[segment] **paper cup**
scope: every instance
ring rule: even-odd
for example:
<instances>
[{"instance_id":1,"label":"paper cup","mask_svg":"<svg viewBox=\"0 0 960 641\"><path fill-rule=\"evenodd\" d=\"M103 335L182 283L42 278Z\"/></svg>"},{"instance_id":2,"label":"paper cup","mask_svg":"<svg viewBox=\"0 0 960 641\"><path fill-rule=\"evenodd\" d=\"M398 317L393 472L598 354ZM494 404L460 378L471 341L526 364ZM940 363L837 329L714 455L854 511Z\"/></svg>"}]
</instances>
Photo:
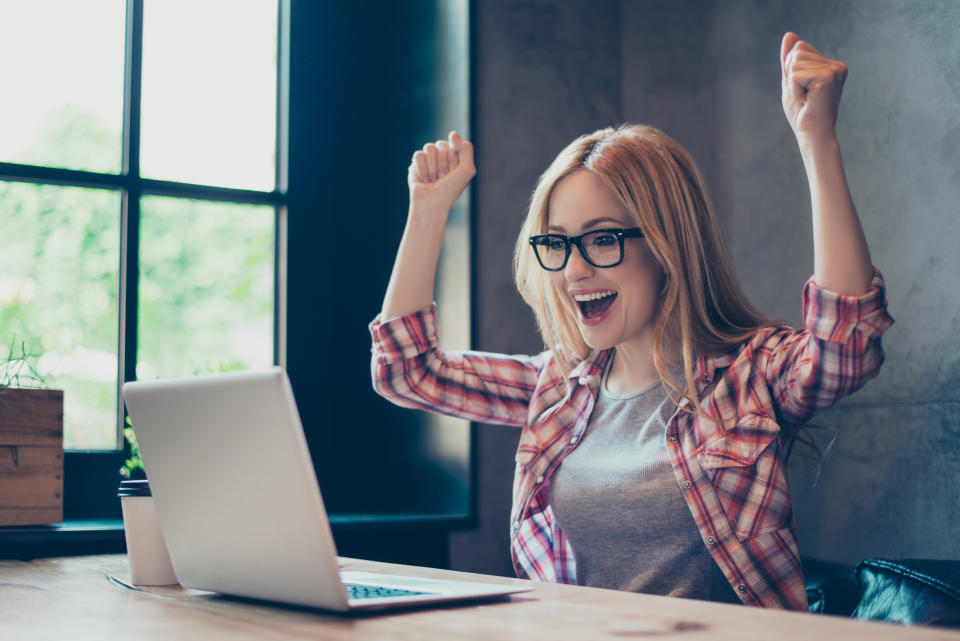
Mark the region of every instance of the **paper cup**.
<instances>
[{"instance_id":1,"label":"paper cup","mask_svg":"<svg viewBox=\"0 0 960 641\"><path fill-rule=\"evenodd\" d=\"M131 575L131 583L135 585L169 585L178 583L163 536L154 502L149 489L148 481L122 481L119 493L123 517L126 543Z\"/></svg>"}]
</instances>

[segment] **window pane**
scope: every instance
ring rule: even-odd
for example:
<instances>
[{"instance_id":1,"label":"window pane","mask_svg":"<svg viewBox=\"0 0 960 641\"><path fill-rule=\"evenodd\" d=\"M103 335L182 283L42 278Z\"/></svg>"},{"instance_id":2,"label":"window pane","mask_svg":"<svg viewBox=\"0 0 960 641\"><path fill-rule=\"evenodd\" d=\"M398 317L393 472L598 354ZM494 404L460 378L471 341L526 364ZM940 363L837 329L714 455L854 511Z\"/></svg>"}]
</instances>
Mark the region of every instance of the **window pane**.
<instances>
[{"instance_id":1,"label":"window pane","mask_svg":"<svg viewBox=\"0 0 960 641\"><path fill-rule=\"evenodd\" d=\"M144 28L141 132L141 173L145 177L211 185L266 190L273 189L275 182L276 93L277 71L277 1L237 2L233 0L146 0L144 8Z\"/></svg>"},{"instance_id":2,"label":"window pane","mask_svg":"<svg viewBox=\"0 0 960 641\"><path fill-rule=\"evenodd\" d=\"M274 232L275 211L272 207L225 204L172 198L150 197L141 200L139 325L137 378L141 380L242 369L268 368L273 362Z\"/></svg>"},{"instance_id":3,"label":"window pane","mask_svg":"<svg viewBox=\"0 0 960 641\"><path fill-rule=\"evenodd\" d=\"M99 190L0 182L0 341L0 359L5 359L13 344L18 355L21 350L37 355L36 368L48 387L64 390L64 446L69 449L116 449L119 440L116 422L117 360L117 336L120 196L116 193Z\"/></svg>"},{"instance_id":4,"label":"window pane","mask_svg":"<svg viewBox=\"0 0 960 641\"><path fill-rule=\"evenodd\" d=\"M0 102L0 161L115 173L120 171L123 96L125 0L86 0L82 2L68 2L61 0L34 0L28 1L0 0L0 83L5 97Z\"/></svg>"}]
</instances>

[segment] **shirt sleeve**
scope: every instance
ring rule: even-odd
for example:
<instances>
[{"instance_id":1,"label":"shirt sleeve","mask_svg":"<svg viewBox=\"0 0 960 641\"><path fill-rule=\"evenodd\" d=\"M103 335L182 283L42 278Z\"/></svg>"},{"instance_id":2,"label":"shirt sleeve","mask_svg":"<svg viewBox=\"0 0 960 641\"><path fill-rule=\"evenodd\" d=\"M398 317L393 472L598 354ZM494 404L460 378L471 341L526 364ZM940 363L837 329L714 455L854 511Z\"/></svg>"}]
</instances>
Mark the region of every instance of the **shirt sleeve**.
<instances>
[{"instance_id":1,"label":"shirt sleeve","mask_svg":"<svg viewBox=\"0 0 960 641\"><path fill-rule=\"evenodd\" d=\"M833 405L836 401L860 388L869 380L877 376L884 359L881 336L894 322L888 313L884 282L880 272L875 269L869 290L861 296L843 295L819 287L812 277L806 283L803 294L804 330L776 333L771 336L766 367L767 380L771 381L778 409L788 423L802 424L811 418L815 413Z\"/></svg>"},{"instance_id":2,"label":"shirt sleeve","mask_svg":"<svg viewBox=\"0 0 960 641\"><path fill-rule=\"evenodd\" d=\"M383 322L378 316L369 325L373 343L371 365L373 387L381 396L400 406L437 412L470 420L521 426L526 422L529 405L548 354L535 356L507 355L470 351L445 352L439 349L435 303L430 308Z\"/></svg>"}]
</instances>

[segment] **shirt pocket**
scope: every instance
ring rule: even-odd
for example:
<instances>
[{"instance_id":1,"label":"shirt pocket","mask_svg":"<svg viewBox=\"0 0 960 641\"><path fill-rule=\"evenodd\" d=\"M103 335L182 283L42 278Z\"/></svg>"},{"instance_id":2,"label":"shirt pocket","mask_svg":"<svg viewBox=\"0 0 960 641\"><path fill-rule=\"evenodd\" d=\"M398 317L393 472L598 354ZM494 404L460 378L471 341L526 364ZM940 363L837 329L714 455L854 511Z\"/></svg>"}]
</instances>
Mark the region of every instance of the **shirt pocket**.
<instances>
[{"instance_id":1,"label":"shirt pocket","mask_svg":"<svg viewBox=\"0 0 960 641\"><path fill-rule=\"evenodd\" d=\"M697 460L713 486L720 504L736 536L742 541L787 527L791 520L791 509L788 485L780 454L780 427L772 418L761 414L750 414L740 418L734 427L724 430L697 450Z\"/></svg>"}]
</instances>

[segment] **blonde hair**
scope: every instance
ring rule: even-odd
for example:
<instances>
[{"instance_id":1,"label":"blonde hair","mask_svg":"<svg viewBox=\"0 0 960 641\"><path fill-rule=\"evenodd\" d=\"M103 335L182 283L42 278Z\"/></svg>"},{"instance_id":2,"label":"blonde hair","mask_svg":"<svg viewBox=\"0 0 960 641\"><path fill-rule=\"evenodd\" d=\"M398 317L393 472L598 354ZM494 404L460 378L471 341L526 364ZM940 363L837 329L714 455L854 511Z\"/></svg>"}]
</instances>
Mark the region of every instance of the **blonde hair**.
<instances>
[{"instance_id":1,"label":"blonde hair","mask_svg":"<svg viewBox=\"0 0 960 641\"><path fill-rule=\"evenodd\" d=\"M662 382L699 407L693 375L696 355L725 354L749 339L761 328L775 324L754 309L739 286L700 172L687 152L671 138L652 126L630 124L601 130L579 137L562 150L538 181L515 248L514 265L518 291L535 312L542 337L561 367L568 371L591 352L581 335L575 317L565 308L547 272L540 267L526 239L532 235L545 233L548 225L550 197L556 184L574 172L586 170L607 187L643 232L650 249L665 274L654 333L654 363ZM669 377L665 338L680 346L686 383L684 391Z\"/></svg>"}]
</instances>

